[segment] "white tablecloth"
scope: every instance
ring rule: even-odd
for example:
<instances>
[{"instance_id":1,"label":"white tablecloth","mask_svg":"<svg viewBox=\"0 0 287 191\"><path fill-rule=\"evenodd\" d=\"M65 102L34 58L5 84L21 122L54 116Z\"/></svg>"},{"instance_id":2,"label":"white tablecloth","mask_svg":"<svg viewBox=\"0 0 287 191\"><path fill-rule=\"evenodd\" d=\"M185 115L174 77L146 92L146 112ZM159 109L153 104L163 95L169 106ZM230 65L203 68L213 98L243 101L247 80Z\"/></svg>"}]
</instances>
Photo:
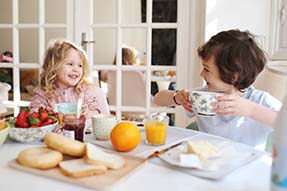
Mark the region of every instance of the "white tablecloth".
<instances>
[{"instance_id":1,"label":"white tablecloth","mask_svg":"<svg viewBox=\"0 0 287 191\"><path fill-rule=\"evenodd\" d=\"M193 176L174 169L169 168L149 162L125 180L116 185L113 190L125 191L134 190L141 191L154 190L171 191L177 190L184 191L184 190L207 191L269 191L271 158L269 154L265 153L263 157L248 164L234 171L222 179L216 181L212 180L204 179ZM29 190L30 191L48 191L67 190L72 191L89 190L89 189L47 178L30 174L10 168L7 163L15 158L20 151L26 148L41 144L43 143L29 144L18 143L7 139L6 141L0 148L0 190L7 191ZM156 161L160 159L152 159Z\"/></svg>"}]
</instances>

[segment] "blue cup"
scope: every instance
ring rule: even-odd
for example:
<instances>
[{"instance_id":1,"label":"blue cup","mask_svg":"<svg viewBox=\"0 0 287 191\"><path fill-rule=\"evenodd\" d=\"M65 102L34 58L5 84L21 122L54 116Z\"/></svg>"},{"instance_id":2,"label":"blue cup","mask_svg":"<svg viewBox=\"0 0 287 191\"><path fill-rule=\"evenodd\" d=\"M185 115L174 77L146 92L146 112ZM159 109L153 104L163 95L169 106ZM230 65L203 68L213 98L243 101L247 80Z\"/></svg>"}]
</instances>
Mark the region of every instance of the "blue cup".
<instances>
[{"instance_id":1,"label":"blue cup","mask_svg":"<svg viewBox=\"0 0 287 191\"><path fill-rule=\"evenodd\" d=\"M55 104L54 109L55 112L58 112L64 114L73 114L77 113L77 104L73 103L57 103L59 104Z\"/></svg>"}]
</instances>

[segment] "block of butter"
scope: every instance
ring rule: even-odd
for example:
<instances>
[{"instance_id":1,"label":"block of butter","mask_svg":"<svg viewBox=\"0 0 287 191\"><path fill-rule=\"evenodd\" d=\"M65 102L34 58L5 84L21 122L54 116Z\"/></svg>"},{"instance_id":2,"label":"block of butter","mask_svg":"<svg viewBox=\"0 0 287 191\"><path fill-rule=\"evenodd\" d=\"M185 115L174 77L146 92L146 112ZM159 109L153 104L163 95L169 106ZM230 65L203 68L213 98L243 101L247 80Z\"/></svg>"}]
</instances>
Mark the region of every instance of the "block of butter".
<instances>
[{"instance_id":1,"label":"block of butter","mask_svg":"<svg viewBox=\"0 0 287 191\"><path fill-rule=\"evenodd\" d=\"M217 147L213 145L206 141L191 141L193 142L188 142L187 147L187 153L191 153L197 155L200 159L201 160L205 160L211 157L216 157L220 155L220 153Z\"/></svg>"}]
</instances>

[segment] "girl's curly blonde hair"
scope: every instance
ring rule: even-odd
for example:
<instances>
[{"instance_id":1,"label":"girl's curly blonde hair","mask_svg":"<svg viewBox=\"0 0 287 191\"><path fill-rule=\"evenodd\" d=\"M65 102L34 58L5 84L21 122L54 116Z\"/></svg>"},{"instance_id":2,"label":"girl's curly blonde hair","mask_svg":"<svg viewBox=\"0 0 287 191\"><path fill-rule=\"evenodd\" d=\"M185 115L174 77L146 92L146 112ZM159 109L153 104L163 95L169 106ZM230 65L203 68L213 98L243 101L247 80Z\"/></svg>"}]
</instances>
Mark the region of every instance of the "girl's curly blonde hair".
<instances>
[{"instance_id":1,"label":"girl's curly blonde hair","mask_svg":"<svg viewBox=\"0 0 287 191\"><path fill-rule=\"evenodd\" d=\"M68 52L71 48L77 51L78 52L83 63L83 74L80 80L76 86L75 85L75 89L79 94L84 84L88 85L90 83L88 79L90 75L90 70L89 68L87 56L85 52L79 47L73 43L65 39L54 39L49 42L48 47L45 54L44 62L42 67L42 71L40 77L40 85L41 89L43 89L47 95L49 99L52 99L55 95L56 84L57 78L57 72L60 66L60 64L65 58Z\"/></svg>"}]
</instances>

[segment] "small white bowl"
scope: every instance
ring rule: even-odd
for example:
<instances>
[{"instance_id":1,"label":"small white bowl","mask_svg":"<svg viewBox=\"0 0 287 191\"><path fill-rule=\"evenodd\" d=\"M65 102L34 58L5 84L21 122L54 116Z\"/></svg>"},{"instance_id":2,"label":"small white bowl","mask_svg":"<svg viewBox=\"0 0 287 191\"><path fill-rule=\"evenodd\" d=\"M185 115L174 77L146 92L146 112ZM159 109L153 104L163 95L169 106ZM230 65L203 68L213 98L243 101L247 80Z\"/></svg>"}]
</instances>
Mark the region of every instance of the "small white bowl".
<instances>
[{"instance_id":1,"label":"small white bowl","mask_svg":"<svg viewBox=\"0 0 287 191\"><path fill-rule=\"evenodd\" d=\"M190 102L194 111L198 113L196 114L208 116L213 116L217 114L213 112L212 111L213 107L212 109L211 103L216 101L216 97L223 95L226 95L223 93L214 92L202 91L191 91L189 92Z\"/></svg>"},{"instance_id":2,"label":"small white bowl","mask_svg":"<svg viewBox=\"0 0 287 191\"><path fill-rule=\"evenodd\" d=\"M0 130L0 145L2 145L5 141L7 137L9 130L10 127L8 123L5 124L7 125L6 128Z\"/></svg>"},{"instance_id":3,"label":"small white bowl","mask_svg":"<svg viewBox=\"0 0 287 191\"><path fill-rule=\"evenodd\" d=\"M45 126L40 127L36 128L23 128L11 127L9 131L9 137L14 140L20 142L34 142L43 140L44 136L49 133L54 131L57 127L58 123L57 121L56 123Z\"/></svg>"}]
</instances>

